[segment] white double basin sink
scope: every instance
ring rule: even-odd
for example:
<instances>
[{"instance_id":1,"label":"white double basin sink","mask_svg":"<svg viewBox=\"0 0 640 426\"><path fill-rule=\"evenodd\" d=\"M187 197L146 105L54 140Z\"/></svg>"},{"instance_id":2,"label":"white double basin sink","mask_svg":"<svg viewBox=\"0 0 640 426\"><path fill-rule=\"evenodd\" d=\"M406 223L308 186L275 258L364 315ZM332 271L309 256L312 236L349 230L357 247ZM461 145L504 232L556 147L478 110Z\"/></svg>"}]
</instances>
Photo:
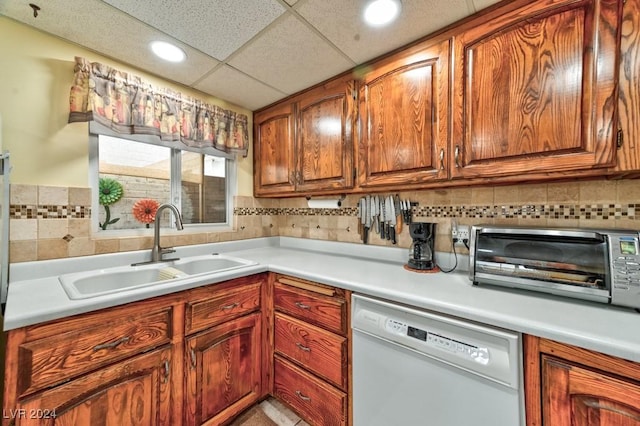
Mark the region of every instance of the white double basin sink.
<instances>
[{"instance_id":1,"label":"white double basin sink","mask_svg":"<svg viewBox=\"0 0 640 426\"><path fill-rule=\"evenodd\" d=\"M205 275L211 275L256 265L255 262L219 254L211 254L161 262L122 266L60 275L58 279L70 299L84 299L150 286L161 283L175 282Z\"/></svg>"}]
</instances>

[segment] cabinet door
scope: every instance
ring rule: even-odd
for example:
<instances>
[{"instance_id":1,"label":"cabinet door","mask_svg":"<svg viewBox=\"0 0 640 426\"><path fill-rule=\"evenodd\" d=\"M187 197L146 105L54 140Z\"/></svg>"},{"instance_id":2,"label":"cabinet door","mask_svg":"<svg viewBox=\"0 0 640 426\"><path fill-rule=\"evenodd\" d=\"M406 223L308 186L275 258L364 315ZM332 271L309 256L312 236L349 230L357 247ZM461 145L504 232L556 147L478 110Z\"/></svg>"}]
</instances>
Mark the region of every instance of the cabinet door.
<instances>
[{"instance_id":1,"label":"cabinet door","mask_svg":"<svg viewBox=\"0 0 640 426\"><path fill-rule=\"evenodd\" d=\"M298 158L297 175L297 191L317 193L353 187L353 133L355 82L341 78L314 89L302 96L298 103L298 141L296 154Z\"/></svg>"},{"instance_id":2,"label":"cabinet door","mask_svg":"<svg viewBox=\"0 0 640 426\"><path fill-rule=\"evenodd\" d=\"M254 154L254 192L255 196L292 193L295 189L295 150L294 103L284 103L255 115Z\"/></svg>"},{"instance_id":3,"label":"cabinet door","mask_svg":"<svg viewBox=\"0 0 640 426\"><path fill-rule=\"evenodd\" d=\"M129 359L53 388L21 401L16 411L12 412L17 424L57 425L74 425L78 426L107 425L118 426L167 425L171 424L170 372L171 358L171 349L162 349Z\"/></svg>"},{"instance_id":4,"label":"cabinet door","mask_svg":"<svg viewBox=\"0 0 640 426\"><path fill-rule=\"evenodd\" d=\"M486 177L580 170L613 165L616 146L617 62L622 1L615 0L561 1L545 0L532 3L465 31L454 39L454 64L453 137L451 153L451 173L454 178Z\"/></svg>"},{"instance_id":5,"label":"cabinet door","mask_svg":"<svg viewBox=\"0 0 640 426\"><path fill-rule=\"evenodd\" d=\"M231 418L253 404L259 399L261 391L261 329L260 314L256 313L225 323L187 339L185 353L185 374L186 378L185 407L185 424L191 425L210 424L220 424Z\"/></svg>"},{"instance_id":6,"label":"cabinet door","mask_svg":"<svg viewBox=\"0 0 640 426\"><path fill-rule=\"evenodd\" d=\"M400 186L404 187L447 178L446 164L448 135L449 63L449 40L434 45L415 47L376 65L376 69L365 76L360 88L360 117L361 135L358 153L359 185L365 187Z\"/></svg>"},{"instance_id":7,"label":"cabinet door","mask_svg":"<svg viewBox=\"0 0 640 426\"><path fill-rule=\"evenodd\" d=\"M636 383L624 381L614 377L566 363L552 357L542 356L542 398L543 424L555 426L603 426L607 425L626 426L640 426L640 386Z\"/></svg>"}]
</instances>

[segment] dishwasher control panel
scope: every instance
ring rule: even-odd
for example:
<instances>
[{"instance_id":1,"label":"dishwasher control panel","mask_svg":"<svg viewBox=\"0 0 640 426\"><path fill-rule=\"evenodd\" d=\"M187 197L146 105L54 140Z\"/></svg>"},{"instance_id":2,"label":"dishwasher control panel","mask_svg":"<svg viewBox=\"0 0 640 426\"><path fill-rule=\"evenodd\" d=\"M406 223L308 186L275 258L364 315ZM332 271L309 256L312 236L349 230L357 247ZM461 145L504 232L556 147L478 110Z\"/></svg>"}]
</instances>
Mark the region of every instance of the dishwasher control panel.
<instances>
[{"instance_id":1,"label":"dishwasher control panel","mask_svg":"<svg viewBox=\"0 0 640 426\"><path fill-rule=\"evenodd\" d=\"M484 365L488 364L490 360L489 352L488 348L478 346L471 343L455 339L439 333L432 332L411 326L396 319L386 318L384 326L388 332L413 338L422 341L427 345L448 351Z\"/></svg>"}]
</instances>

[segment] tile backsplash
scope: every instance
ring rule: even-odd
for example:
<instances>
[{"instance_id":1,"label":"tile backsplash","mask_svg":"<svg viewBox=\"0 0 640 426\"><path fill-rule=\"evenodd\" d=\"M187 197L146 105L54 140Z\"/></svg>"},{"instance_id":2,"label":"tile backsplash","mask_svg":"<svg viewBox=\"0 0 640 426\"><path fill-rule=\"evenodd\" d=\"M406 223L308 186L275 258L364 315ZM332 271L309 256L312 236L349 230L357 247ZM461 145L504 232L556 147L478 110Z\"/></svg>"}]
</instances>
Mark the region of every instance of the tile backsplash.
<instances>
[{"instance_id":1,"label":"tile backsplash","mask_svg":"<svg viewBox=\"0 0 640 426\"><path fill-rule=\"evenodd\" d=\"M483 223L543 226L622 228L638 229L640 224L640 182L635 180L596 180L576 182L484 187L450 188L439 190L400 192L400 197L418 204L413 208L414 221L436 222L436 251L451 251L450 232L452 221L466 225ZM90 255L152 248L152 236L106 237L91 235L91 189L25 185L11 185L10 218L10 262L18 262ZM233 230L224 232L186 232L162 236L163 246L176 246L278 235L347 242L362 242L358 230L357 206L360 195L349 195L344 199L341 209L324 209L308 208L306 198L268 199L255 199L251 197L235 197L234 206ZM406 224L398 235L398 246L408 248L411 242ZM392 245L389 241L380 239L378 235L370 233L369 244Z\"/></svg>"}]
</instances>

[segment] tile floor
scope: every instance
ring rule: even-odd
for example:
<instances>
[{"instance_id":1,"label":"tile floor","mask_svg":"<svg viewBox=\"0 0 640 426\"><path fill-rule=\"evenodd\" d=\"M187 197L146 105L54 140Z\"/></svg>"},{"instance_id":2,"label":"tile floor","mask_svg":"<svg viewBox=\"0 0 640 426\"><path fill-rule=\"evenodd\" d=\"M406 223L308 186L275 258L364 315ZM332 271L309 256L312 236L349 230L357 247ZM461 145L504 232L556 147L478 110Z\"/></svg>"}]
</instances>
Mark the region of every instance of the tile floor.
<instances>
[{"instance_id":1,"label":"tile floor","mask_svg":"<svg viewBox=\"0 0 640 426\"><path fill-rule=\"evenodd\" d=\"M278 426L310 426L308 424L280 402L273 398L268 398L250 409L249 411L259 410L266 415L271 422L267 423L266 420L262 423L250 423L243 420L246 416L242 416L235 422L230 425L233 426L242 426L251 424L251 426L271 426L274 424Z\"/></svg>"}]
</instances>

